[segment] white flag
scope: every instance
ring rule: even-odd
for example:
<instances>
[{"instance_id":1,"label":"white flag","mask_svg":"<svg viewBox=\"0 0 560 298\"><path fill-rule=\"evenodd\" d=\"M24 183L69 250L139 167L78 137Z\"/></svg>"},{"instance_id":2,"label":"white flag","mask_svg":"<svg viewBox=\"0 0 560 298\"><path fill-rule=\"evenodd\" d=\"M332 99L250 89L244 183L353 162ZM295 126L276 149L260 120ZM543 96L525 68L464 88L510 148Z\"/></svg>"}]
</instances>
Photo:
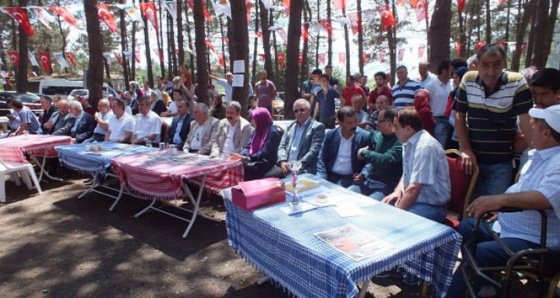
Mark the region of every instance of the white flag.
<instances>
[{"instance_id":1,"label":"white flag","mask_svg":"<svg viewBox=\"0 0 560 298\"><path fill-rule=\"evenodd\" d=\"M50 28L50 23L56 22L56 18L50 14L47 10L37 6L29 6L27 9L34 17L44 25L49 28Z\"/></svg>"},{"instance_id":2,"label":"white flag","mask_svg":"<svg viewBox=\"0 0 560 298\"><path fill-rule=\"evenodd\" d=\"M29 60L32 65L37 67L39 66L38 61L37 61L35 56L32 52L28 52L28 54Z\"/></svg>"},{"instance_id":3,"label":"white flag","mask_svg":"<svg viewBox=\"0 0 560 298\"><path fill-rule=\"evenodd\" d=\"M271 0L261 0L262 3L264 7L268 10L272 7L273 3L273 1Z\"/></svg>"},{"instance_id":4,"label":"white flag","mask_svg":"<svg viewBox=\"0 0 560 298\"><path fill-rule=\"evenodd\" d=\"M231 13L231 8L228 0L216 0L214 4L214 10L217 16L221 16L219 15L224 14L227 16L231 19L232 18Z\"/></svg>"},{"instance_id":5,"label":"white flag","mask_svg":"<svg viewBox=\"0 0 560 298\"><path fill-rule=\"evenodd\" d=\"M129 16L132 21L136 21L140 24L139 25L143 26L143 21L141 15L141 13L139 9L130 4L126 4L128 5L115 5L121 9L125 10L126 14Z\"/></svg>"},{"instance_id":6,"label":"white flag","mask_svg":"<svg viewBox=\"0 0 560 298\"><path fill-rule=\"evenodd\" d=\"M165 3L165 7L168 12L172 17L175 22L177 18L177 6L176 1L169 1Z\"/></svg>"},{"instance_id":7,"label":"white flag","mask_svg":"<svg viewBox=\"0 0 560 298\"><path fill-rule=\"evenodd\" d=\"M68 64L65 58L64 57L62 52L53 52L53 55L58 63L62 68L67 68L68 66Z\"/></svg>"}]
</instances>

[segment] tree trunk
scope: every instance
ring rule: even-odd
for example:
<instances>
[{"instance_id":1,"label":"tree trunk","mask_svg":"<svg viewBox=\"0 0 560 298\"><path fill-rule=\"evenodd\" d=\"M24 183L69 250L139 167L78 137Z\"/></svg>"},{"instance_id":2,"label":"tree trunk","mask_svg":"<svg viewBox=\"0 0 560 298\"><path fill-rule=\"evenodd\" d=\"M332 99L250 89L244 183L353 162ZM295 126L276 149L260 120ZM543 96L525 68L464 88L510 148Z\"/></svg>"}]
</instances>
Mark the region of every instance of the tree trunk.
<instances>
[{"instance_id":1,"label":"tree trunk","mask_svg":"<svg viewBox=\"0 0 560 298\"><path fill-rule=\"evenodd\" d=\"M127 50L126 35L127 37L126 28L126 23L125 19L126 15L124 10L120 9L119 12L120 18L121 52L120 54L121 56L125 86L128 87L129 85L129 80L130 82L129 76L128 59L126 54L125 53Z\"/></svg>"},{"instance_id":2,"label":"tree trunk","mask_svg":"<svg viewBox=\"0 0 560 298\"><path fill-rule=\"evenodd\" d=\"M333 52L332 45L332 38L329 34L328 36L328 48L327 53L328 65L332 66L332 56ZM328 22L332 22L331 19L332 15L331 8L331 0L327 0L327 20Z\"/></svg>"},{"instance_id":3,"label":"tree trunk","mask_svg":"<svg viewBox=\"0 0 560 298\"><path fill-rule=\"evenodd\" d=\"M221 40L221 53L222 57L218 57L218 61L221 58L224 64L223 66L223 70L224 78L228 71L225 59L225 43L223 37ZM220 15L219 20L220 32L222 37L225 36L224 33L224 26L222 17ZM227 20L227 15L226 18Z\"/></svg>"},{"instance_id":4,"label":"tree trunk","mask_svg":"<svg viewBox=\"0 0 560 298\"><path fill-rule=\"evenodd\" d=\"M523 5L520 4L522 0L519 0L518 7L519 11L524 11L524 13L518 15L518 20L516 36L516 42L519 46L513 53L511 68L514 71L519 71L520 65L520 60L521 54L519 50L520 46L523 42L529 21L535 10L536 6L537 0L531 0ZM524 10L521 10L522 5Z\"/></svg>"},{"instance_id":5,"label":"tree trunk","mask_svg":"<svg viewBox=\"0 0 560 298\"><path fill-rule=\"evenodd\" d=\"M144 17L146 16L142 15L142 18L145 24L144 29L145 52L145 56L147 61L147 76L146 80L148 81L150 86L153 86L153 71L151 55L150 42L149 34L148 30L148 26L150 26L148 20ZM144 2L148 3L148 0L144 0ZM142 82L141 81L140 86L142 86Z\"/></svg>"},{"instance_id":6,"label":"tree trunk","mask_svg":"<svg viewBox=\"0 0 560 298\"><path fill-rule=\"evenodd\" d=\"M290 6L290 12L288 30L288 38L286 50L286 60L285 83L286 89L285 89L284 112L286 119L293 119L294 116L292 107L294 102L298 97L298 73L299 69L298 65L299 49L299 44L301 36L301 19L303 7L303 1L291 1Z\"/></svg>"},{"instance_id":7,"label":"tree trunk","mask_svg":"<svg viewBox=\"0 0 560 298\"><path fill-rule=\"evenodd\" d=\"M271 81L276 82L276 76L280 73L279 69L279 65L277 57L275 57L274 62L274 72L268 72L268 77ZM274 50L275 56L279 52L278 49L276 34L276 30L275 30L273 31L272 32L272 39L273 41L272 46ZM269 16L269 20L270 26L274 26L274 16L272 11L271 11Z\"/></svg>"},{"instance_id":8,"label":"tree trunk","mask_svg":"<svg viewBox=\"0 0 560 298\"><path fill-rule=\"evenodd\" d=\"M256 80L256 73L258 54L257 56L259 40L258 36L255 36L254 39L253 50L252 71L251 76L251 80L249 80L249 84L254 85ZM259 30L259 15L260 15L259 11L261 8L259 4L260 0L255 0L255 5L254 3L255 11L255 24L254 26L255 30ZM228 25L228 33L231 34L229 30L230 27ZM262 31L261 33L261 38L262 36Z\"/></svg>"},{"instance_id":9,"label":"tree trunk","mask_svg":"<svg viewBox=\"0 0 560 298\"><path fill-rule=\"evenodd\" d=\"M349 35L348 24L344 24L345 47L345 51L346 61L345 66L346 72L346 76L347 78L350 74L351 76L350 69L350 43L349 39L350 39ZM345 6L342 9L342 16L346 16ZM361 82L356 82L359 83Z\"/></svg>"},{"instance_id":10,"label":"tree trunk","mask_svg":"<svg viewBox=\"0 0 560 298\"><path fill-rule=\"evenodd\" d=\"M516 50L520 51L520 53L521 57L525 52L525 67L529 67L531 64L531 58L533 54L533 50L535 46L535 37L537 30L536 32L537 14L537 9L535 9L531 17L530 24L530 29L528 39L526 46L525 51L521 51L522 43L516 45ZM537 46L542 47L542 43Z\"/></svg>"},{"instance_id":11,"label":"tree trunk","mask_svg":"<svg viewBox=\"0 0 560 298\"><path fill-rule=\"evenodd\" d=\"M365 75L364 72L364 66L365 62L363 57L364 57L363 42L363 38L362 17L362 11L361 0L357 0L357 11L358 33L358 43L359 65L359 70L360 74Z\"/></svg>"},{"instance_id":12,"label":"tree trunk","mask_svg":"<svg viewBox=\"0 0 560 298\"><path fill-rule=\"evenodd\" d=\"M185 68L185 52L183 32L183 12L187 15L188 5L186 5L184 11L183 8L183 1L176 1L177 9L177 38L178 60L178 67L184 70ZM187 26L187 30L189 30L188 28ZM188 19L187 22L188 25Z\"/></svg>"},{"instance_id":13,"label":"tree trunk","mask_svg":"<svg viewBox=\"0 0 560 298\"><path fill-rule=\"evenodd\" d=\"M170 59L169 64L170 62L168 78L170 81L174 76L178 75L178 70L177 47L175 41L174 25L172 16L168 12L167 16L168 24L168 34L167 38L168 38L169 51L168 51ZM178 10L178 16L180 13Z\"/></svg>"},{"instance_id":14,"label":"tree trunk","mask_svg":"<svg viewBox=\"0 0 560 298\"><path fill-rule=\"evenodd\" d=\"M548 59L549 54L550 56L550 51L553 40L556 23L556 16L558 15L558 11L560 3L560 0L552 0L552 3L549 16L549 22L546 34L547 35L547 39L545 41L544 48L547 49L546 55L546 59ZM546 65L546 60L545 63Z\"/></svg>"},{"instance_id":15,"label":"tree trunk","mask_svg":"<svg viewBox=\"0 0 560 298\"><path fill-rule=\"evenodd\" d=\"M103 96L102 92L103 78L103 64L98 62L103 60L103 39L100 27L100 21L98 17L97 0L91 0L89 1L84 1L84 9L86 17L86 24L88 36L89 62L88 69L87 84L89 91L89 96L88 100L91 106L95 108L97 107L97 103Z\"/></svg>"},{"instance_id":16,"label":"tree trunk","mask_svg":"<svg viewBox=\"0 0 560 298\"><path fill-rule=\"evenodd\" d=\"M19 61L18 70L16 76L16 87L17 92L23 93L27 92L27 87L28 83L27 76L27 71L29 62L28 53L28 37L24 31L21 26L18 26L19 30L18 29L19 35ZM28 1L26 0L18 0L18 7L27 7Z\"/></svg>"},{"instance_id":17,"label":"tree trunk","mask_svg":"<svg viewBox=\"0 0 560 298\"><path fill-rule=\"evenodd\" d=\"M185 15L188 42L188 46L190 50L189 56L191 77L194 78L194 66L195 68L194 60L193 47L193 43L191 35L191 28L190 23L187 16L188 16L188 10L189 6L187 4L185 7ZM186 70L185 65L180 63L180 67L182 67L182 70Z\"/></svg>"},{"instance_id":18,"label":"tree trunk","mask_svg":"<svg viewBox=\"0 0 560 298\"><path fill-rule=\"evenodd\" d=\"M397 60L396 53L396 42L397 40L396 29L394 26L390 26L387 31L388 46L389 50L390 68L391 78L391 82L392 86L395 82L396 64L397 63L396 58ZM395 1L393 1L392 4L392 11L395 12L396 8ZM385 0L386 5L389 5L389 0ZM397 23L398 25L398 19L397 21L396 19Z\"/></svg>"},{"instance_id":19,"label":"tree trunk","mask_svg":"<svg viewBox=\"0 0 560 298\"><path fill-rule=\"evenodd\" d=\"M198 102L202 102L208 105L209 103L207 88L208 84L208 66L206 63L206 55L207 49L206 44L205 19L203 11L203 6L201 1L194 1L194 7L193 11L195 30L196 63L197 71L197 83L196 94L198 98Z\"/></svg>"},{"instance_id":20,"label":"tree trunk","mask_svg":"<svg viewBox=\"0 0 560 298\"><path fill-rule=\"evenodd\" d=\"M550 44L548 48L546 47L548 36L548 34L535 34L534 37L532 56L527 56L528 58L531 57L530 61L530 65L536 66L538 70L539 69L545 68L548 55L550 51ZM536 22L534 27L536 32L542 33L544 32L548 32L550 24L549 14L550 0L537 0L536 17Z\"/></svg>"},{"instance_id":21,"label":"tree trunk","mask_svg":"<svg viewBox=\"0 0 560 298\"><path fill-rule=\"evenodd\" d=\"M429 30L431 32L437 32L437 34L432 34L428 35L428 44L430 48L428 59L431 63L431 71L435 73L440 63L449 59L450 55L450 48L449 41L451 37L451 1L447 0L436 0Z\"/></svg>"},{"instance_id":22,"label":"tree trunk","mask_svg":"<svg viewBox=\"0 0 560 298\"><path fill-rule=\"evenodd\" d=\"M319 55L320 37L320 33L317 33L316 36L316 49L315 54L316 68L319 68ZM317 11L316 9L317 15L317 20L319 23L320 19L320 5L321 1L317 1Z\"/></svg>"},{"instance_id":23,"label":"tree trunk","mask_svg":"<svg viewBox=\"0 0 560 298\"><path fill-rule=\"evenodd\" d=\"M308 39L309 35L307 35L307 39L303 39L302 59L300 75L300 82L302 82L308 79L309 77L309 68L308 57L309 45L309 41ZM304 22L303 26L306 30L308 33L309 31L310 12L308 9L308 1L306 0L305 5L303 9Z\"/></svg>"},{"instance_id":24,"label":"tree trunk","mask_svg":"<svg viewBox=\"0 0 560 298\"><path fill-rule=\"evenodd\" d=\"M160 63L160 73L162 78L165 77L165 65L163 57L163 32L162 13L164 9L163 6L165 3L160 0L158 3L160 8L158 11L159 30L159 34L157 36L157 43L158 51L157 49L158 59ZM155 89L155 84L151 86Z\"/></svg>"},{"instance_id":25,"label":"tree trunk","mask_svg":"<svg viewBox=\"0 0 560 298\"><path fill-rule=\"evenodd\" d=\"M492 38L491 21L490 2L490 0L486 0L486 43L488 44L492 43Z\"/></svg>"},{"instance_id":26,"label":"tree trunk","mask_svg":"<svg viewBox=\"0 0 560 298\"><path fill-rule=\"evenodd\" d=\"M267 72L269 78L273 78L274 73L273 72L272 60L271 49L271 44L270 40L271 36L271 32L268 28L272 25L269 22L269 10L267 10L263 4L259 1L260 2L259 6L260 12L261 30L262 38L262 45L264 53L265 58L264 59L264 68ZM257 28L259 27L254 27Z\"/></svg>"},{"instance_id":27,"label":"tree trunk","mask_svg":"<svg viewBox=\"0 0 560 298\"><path fill-rule=\"evenodd\" d=\"M239 101L242 106L242 111L247 111L247 99L248 83L249 79L247 75L248 73L248 61L247 54L249 49L248 42L249 39L247 30L232 30L232 40L230 40L230 54L232 61L243 60L245 70L243 87L234 87L233 90L232 99ZM247 24L247 13L245 1L231 1L230 3L232 18L232 23L237 24Z\"/></svg>"},{"instance_id":28,"label":"tree trunk","mask_svg":"<svg viewBox=\"0 0 560 298\"><path fill-rule=\"evenodd\" d=\"M136 41L137 23L135 20L132 25L132 35L131 33L132 38L130 51L131 53L131 66L130 70L131 76L131 81L135 81L136 79L136 52ZM128 90L129 86L127 84L126 89ZM135 4L135 1L133 0L133 4Z\"/></svg>"}]
</instances>

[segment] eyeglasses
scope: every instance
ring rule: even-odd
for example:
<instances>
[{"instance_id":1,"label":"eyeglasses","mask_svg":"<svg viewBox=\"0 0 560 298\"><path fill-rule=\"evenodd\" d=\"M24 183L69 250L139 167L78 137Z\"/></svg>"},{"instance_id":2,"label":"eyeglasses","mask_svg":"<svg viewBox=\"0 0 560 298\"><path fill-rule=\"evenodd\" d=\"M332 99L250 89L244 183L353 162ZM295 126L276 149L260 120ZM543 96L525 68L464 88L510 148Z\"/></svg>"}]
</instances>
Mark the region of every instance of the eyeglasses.
<instances>
[{"instance_id":1,"label":"eyeglasses","mask_svg":"<svg viewBox=\"0 0 560 298\"><path fill-rule=\"evenodd\" d=\"M384 122L389 123L392 121L386 120L378 120L378 123L383 123Z\"/></svg>"},{"instance_id":2,"label":"eyeglasses","mask_svg":"<svg viewBox=\"0 0 560 298\"><path fill-rule=\"evenodd\" d=\"M302 113L306 112L306 109L298 109L293 111L295 113Z\"/></svg>"}]
</instances>

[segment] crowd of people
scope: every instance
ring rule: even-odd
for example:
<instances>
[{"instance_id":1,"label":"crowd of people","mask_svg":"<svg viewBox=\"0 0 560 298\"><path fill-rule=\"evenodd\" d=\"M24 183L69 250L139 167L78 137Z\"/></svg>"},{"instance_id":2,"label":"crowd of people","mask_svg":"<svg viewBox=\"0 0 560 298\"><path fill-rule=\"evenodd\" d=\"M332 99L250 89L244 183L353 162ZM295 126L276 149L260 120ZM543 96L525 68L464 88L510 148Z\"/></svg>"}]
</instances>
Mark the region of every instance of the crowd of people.
<instances>
[{"instance_id":1,"label":"crowd of people","mask_svg":"<svg viewBox=\"0 0 560 298\"><path fill-rule=\"evenodd\" d=\"M97 112L87 113L91 110L86 97L73 101L59 100L56 108L48 97L40 99L45 113L38 119L16 99L9 103L19 117L21 124L11 135L27 132L71 136L79 143L108 141L139 144L166 142L191 153L210 155L228 155L243 162L246 180L274 177L284 178L291 173L290 163L297 160L302 164L300 172L312 174L372 198L438 222L443 222L446 216L451 187L445 149L461 149L464 172L471 173L477 166L479 175L468 212L477 218L487 211L496 211L503 207L539 208L548 210L549 245L560 245L560 189L557 185L560 173L560 74L557 69L543 69L529 76L506 70L505 52L498 44L485 45L470 62L459 58L439 63L436 74L431 73L427 62L420 63L418 78L410 78L406 66L399 66L396 71L396 84L390 86L391 75L380 71L373 75L375 85L369 90L366 76L358 74L347 77L343 88L332 74L332 66L314 70L300 88L301 94L292 106L295 119L284 129L274 124L272 113L272 101L277 95L275 84L268 79L266 71L261 71L259 80L254 87L255 94L249 98L249 111L243 111L241 104L232 97L232 73L226 74L226 79L209 76L226 90L224 96L211 93L213 100L211 106L196 102L194 85L188 75L175 78L172 83L160 78L154 90L146 82L142 88L135 83L119 98L110 97L99 101ZM503 237L511 241L514 250L533 247L539 243L538 214L527 212L500 214L497 218ZM478 247L477 259L485 264L496 265L506 263L507 256L492 239L479 239L486 242ZM464 290L464 282L457 272L453 281L450 297ZM459 230L466 240L473 223L470 218L464 220ZM164 115L173 118L164 139L161 119ZM515 172L523 167L518 182L514 181ZM516 165L515 156L526 156ZM405 276L405 280L414 281L414 277Z\"/></svg>"}]
</instances>

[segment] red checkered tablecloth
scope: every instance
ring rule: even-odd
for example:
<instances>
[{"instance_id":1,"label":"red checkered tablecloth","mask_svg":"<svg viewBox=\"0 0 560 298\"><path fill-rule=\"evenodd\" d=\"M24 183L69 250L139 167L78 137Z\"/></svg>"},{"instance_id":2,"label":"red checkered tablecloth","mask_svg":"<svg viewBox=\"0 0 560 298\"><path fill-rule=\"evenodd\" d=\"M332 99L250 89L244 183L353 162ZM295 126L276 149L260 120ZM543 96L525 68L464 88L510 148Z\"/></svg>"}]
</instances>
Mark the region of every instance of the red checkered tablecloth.
<instances>
[{"instance_id":1,"label":"red checkered tablecloth","mask_svg":"<svg viewBox=\"0 0 560 298\"><path fill-rule=\"evenodd\" d=\"M236 185L243 180L243 167L240 161L225 160L206 156L187 154L180 152L174 155L167 151L156 151L128 156L117 157L112 160L112 167L119 177L122 183L126 185L128 189L141 197L160 200L171 200L183 197L183 179L200 184L202 176L206 175L205 188L217 192L223 189Z\"/></svg>"},{"instance_id":2,"label":"red checkered tablecloth","mask_svg":"<svg viewBox=\"0 0 560 298\"><path fill-rule=\"evenodd\" d=\"M35 135L28 134L30 135L22 135L0 139L0 159L9 162L17 162L22 163L26 162L26 153L32 155L53 158L58 156L58 154L54 148L60 145L67 145L72 144L72 139L67 136Z\"/></svg>"}]
</instances>

